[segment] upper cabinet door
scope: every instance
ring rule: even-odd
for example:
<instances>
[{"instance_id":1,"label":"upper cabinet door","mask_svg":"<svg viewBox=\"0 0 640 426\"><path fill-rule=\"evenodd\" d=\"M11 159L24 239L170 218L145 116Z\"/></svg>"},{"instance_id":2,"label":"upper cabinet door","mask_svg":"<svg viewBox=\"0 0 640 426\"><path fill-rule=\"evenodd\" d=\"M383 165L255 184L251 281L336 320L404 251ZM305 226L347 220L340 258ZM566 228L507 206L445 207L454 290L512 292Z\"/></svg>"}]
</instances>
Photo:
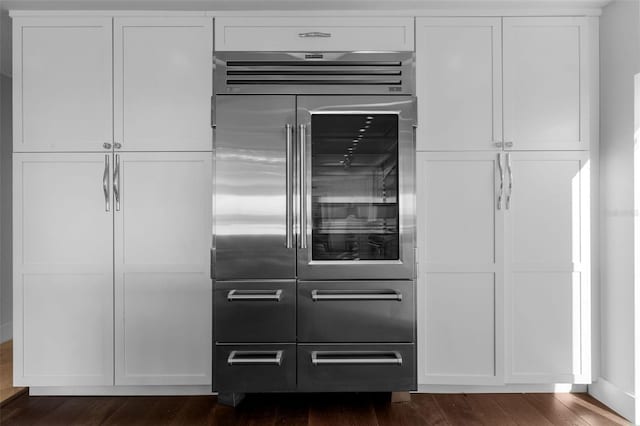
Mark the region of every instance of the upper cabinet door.
<instances>
[{"instance_id":1,"label":"upper cabinet door","mask_svg":"<svg viewBox=\"0 0 640 426\"><path fill-rule=\"evenodd\" d=\"M506 142L513 142L513 150L587 150L589 146L589 106L591 49L588 21L584 18L551 17L547 18L503 18L504 90L504 137Z\"/></svg>"},{"instance_id":2,"label":"upper cabinet door","mask_svg":"<svg viewBox=\"0 0 640 426\"><path fill-rule=\"evenodd\" d=\"M216 51L299 51L303 52L318 51L345 51L364 50L387 51L414 51L414 19L410 17L355 17L351 16L315 17L257 17L224 17L216 18Z\"/></svg>"},{"instance_id":3,"label":"upper cabinet door","mask_svg":"<svg viewBox=\"0 0 640 426\"><path fill-rule=\"evenodd\" d=\"M114 18L114 142L121 145L121 150L134 151L210 151L212 147L211 123L210 114L212 90L213 23L211 18L199 17L176 18L154 17L138 18Z\"/></svg>"},{"instance_id":4,"label":"upper cabinet door","mask_svg":"<svg viewBox=\"0 0 640 426\"><path fill-rule=\"evenodd\" d=\"M104 151L103 144L112 142L112 18L95 18L79 17L69 18L49 17L45 18L15 18L13 24L14 49L13 54L13 94L14 152L51 151Z\"/></svg>"},{"instance_id":5,"label":"upper cabinet door","mask_svg":"<svg viewBox=\"0 0 640 426\"><path fill-rule=\"evenodd\" d=\"M417 18L416 25L417 93L420 104L419 109L417 149L423 151L496 150L495 142L502 141L501 18Z\"/></svg>"}]
</instances>

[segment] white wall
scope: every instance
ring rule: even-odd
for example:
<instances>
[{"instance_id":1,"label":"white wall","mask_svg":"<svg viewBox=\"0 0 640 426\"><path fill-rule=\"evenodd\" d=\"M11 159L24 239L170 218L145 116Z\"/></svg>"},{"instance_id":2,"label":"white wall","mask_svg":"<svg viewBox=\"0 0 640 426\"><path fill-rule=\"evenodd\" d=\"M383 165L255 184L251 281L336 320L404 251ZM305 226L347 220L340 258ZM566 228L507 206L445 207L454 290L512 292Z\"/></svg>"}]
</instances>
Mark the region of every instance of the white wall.
<instances>
[{"instance_id":1,"label":"white wall","mask_svg":"<svg viewBox=\"0 0 640 426\"><path fill-rule=\"evenodd\" d=\"M7 11L0 11L0 343L12 338L12 294L11 261L11 178L12 114L12 98L10 49L11 43L11 26Z\"/></svg>"},{"instance_id":2,"label":"white wall","mask_svg":"<svg viewBox=\"0 0 640 426\"><path fill-rule=\"evenodd\" d=\"M600 174L601 230L600 234L601 249L600 298L600 367L598 381L591 386L589 392L628 418L635 419L634 394L634 241L633 237L634 215L633 155L634 145L634 74L640 70L640 2L633 0L615 0L604 8L600 26Z\"/></svg>"}]
</instances>

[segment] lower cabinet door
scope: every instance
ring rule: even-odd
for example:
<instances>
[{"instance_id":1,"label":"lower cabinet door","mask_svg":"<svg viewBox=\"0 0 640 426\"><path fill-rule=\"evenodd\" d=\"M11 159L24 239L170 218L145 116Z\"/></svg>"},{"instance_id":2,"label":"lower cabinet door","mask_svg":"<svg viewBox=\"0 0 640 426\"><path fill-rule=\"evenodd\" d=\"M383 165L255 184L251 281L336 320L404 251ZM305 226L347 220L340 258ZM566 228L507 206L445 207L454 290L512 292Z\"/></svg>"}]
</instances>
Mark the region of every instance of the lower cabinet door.
<instances>
[{"instance_id":1,"label":"lower cabinet door","mask_svg":"<svg viewBox=\"0 0 640 426\"><path fill-rule=\"evenodd\" d=\"M113 385L113 273L112 212L109 198L110 154L51 153L43 154L36 153L13 155L13 250L14 386L96 386Z\"/></svg>"},{"instance_id":2,"label":"lower cabinet door","mask_svg":"<svg viewBox=\"0 0 640 426\"><path fill-rule=\"evenodd\" d=\"M414 344L392 344L358 345L298 345L298 361L297 374L299 391L318 392L371 392L404 391L415 390L417 386L416 381L415 348Z\"/></svg>"},{"instance_id":3,"label":"lower cabinet door","mask_svg":"<svg viewBox=\"0 0 640 426\"><path fill-rule=\"evenodd\" d=\"M215 375L216 391L221 392L273 392L292 391L296 389L296 344L275 345L271 344L257 345L216 345L215 364Z\"/></svg>"},{"instance_id":4,"label":"lower cabinet door","mask_svg":"<svg viewBox=\"0 0 640 426\"><path fill-rule=\"evenodd\" d=\"M115 217L114 225L115 315L115 381L117 385L210 385L212 356L212 283L210 279L210 254L212 219L211 203L212 191L212 153L200 152L176 153L123 153L114 155Z\"/></svg>"}]
</instances>

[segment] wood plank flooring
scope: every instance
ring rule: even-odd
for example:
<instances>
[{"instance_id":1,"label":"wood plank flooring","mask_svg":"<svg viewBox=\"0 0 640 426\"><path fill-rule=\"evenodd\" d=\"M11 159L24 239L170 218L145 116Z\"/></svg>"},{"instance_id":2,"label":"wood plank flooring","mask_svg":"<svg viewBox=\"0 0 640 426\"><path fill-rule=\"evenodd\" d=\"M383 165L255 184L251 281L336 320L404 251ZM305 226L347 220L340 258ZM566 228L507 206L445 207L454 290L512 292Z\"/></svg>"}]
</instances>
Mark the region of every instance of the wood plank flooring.
<instances>
[{"instance_id":1,"label":"wood plank flooring","mask_svg":"<svg viewBox=\"0 0 640 426\"><path fill-rule=\"evenodd\" d=\"M21 425L71 426L76 425L218 425L357 426L410 426L419 425L464 426L481 425L492 426L511 425L534 426L551 425L606 426L631 424L586 394L413 394L411 402L391 403L388 394L251 394L237 409L217 404L215 396L177 397L33 397L23 395L0 407L0 424L4 426Z\"/></svg>"},{"instance_id":2,"label":"wood plank flooring","mask_svg":"<svg viewBox=\"0 0 640 426\"><path fill-rule=\"evenodd\" d=\"M5 403L18 395L27 391L27 388L13 387L13 351L12 340L8 341L0 344L0 405Z\"/></svg>"}]
</instances>

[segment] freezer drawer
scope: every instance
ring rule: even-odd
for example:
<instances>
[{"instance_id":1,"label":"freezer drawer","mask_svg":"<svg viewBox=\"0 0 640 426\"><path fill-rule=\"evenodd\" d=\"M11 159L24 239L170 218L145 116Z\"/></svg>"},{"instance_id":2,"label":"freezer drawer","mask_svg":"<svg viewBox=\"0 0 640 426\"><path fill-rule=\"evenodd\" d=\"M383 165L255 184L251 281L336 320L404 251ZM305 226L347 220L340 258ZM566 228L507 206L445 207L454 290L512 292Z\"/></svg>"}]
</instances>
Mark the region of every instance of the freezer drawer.
<instances>
[{"instance_id":1,"label":"freezer drawer","mask_svg":"<svg viewBox=\"0 0 640 426\"><path fill-rule=\"evenodd\" d=\"M273 392L292 391L296 389L296 344L282 345L265 344L267 345L216 345L215 370L217 391L230 392Z\"/></svg>"},{"instance_id":2,"label":"freezer drawer","mask_svg":"<svg viewBox=\"0 0 640 426\"><path fill-rule=\"evenodd\" d=\"M236 342L295 342L296 336L296 281L249 281L215 282L215 342L231 343Z\"/></svg>"},{"instance_id":3,"label":"freezer drawer","mask_svg":"<svg viewBox=\"0 0 640 426\"><path fill-rule=\"evenodd\" d=\"M298 345L298 363L297 371L299 391L327 392L340 391L363 391L380 392L416 390L415 346L412 344L355 345Z\"/></svg>"},{"instance_id":4,"label":"freezer drawer","mask_svg":"<svg viewBox=\"0 0 640 426\"><path fill-rule=\"evenodd\" d=\"M308 281L298 283L298 342L413 342L415 333L415 302L414 298L415 286L413 281L342 281L322 282Z\"/></svg>"}]
</instances>

